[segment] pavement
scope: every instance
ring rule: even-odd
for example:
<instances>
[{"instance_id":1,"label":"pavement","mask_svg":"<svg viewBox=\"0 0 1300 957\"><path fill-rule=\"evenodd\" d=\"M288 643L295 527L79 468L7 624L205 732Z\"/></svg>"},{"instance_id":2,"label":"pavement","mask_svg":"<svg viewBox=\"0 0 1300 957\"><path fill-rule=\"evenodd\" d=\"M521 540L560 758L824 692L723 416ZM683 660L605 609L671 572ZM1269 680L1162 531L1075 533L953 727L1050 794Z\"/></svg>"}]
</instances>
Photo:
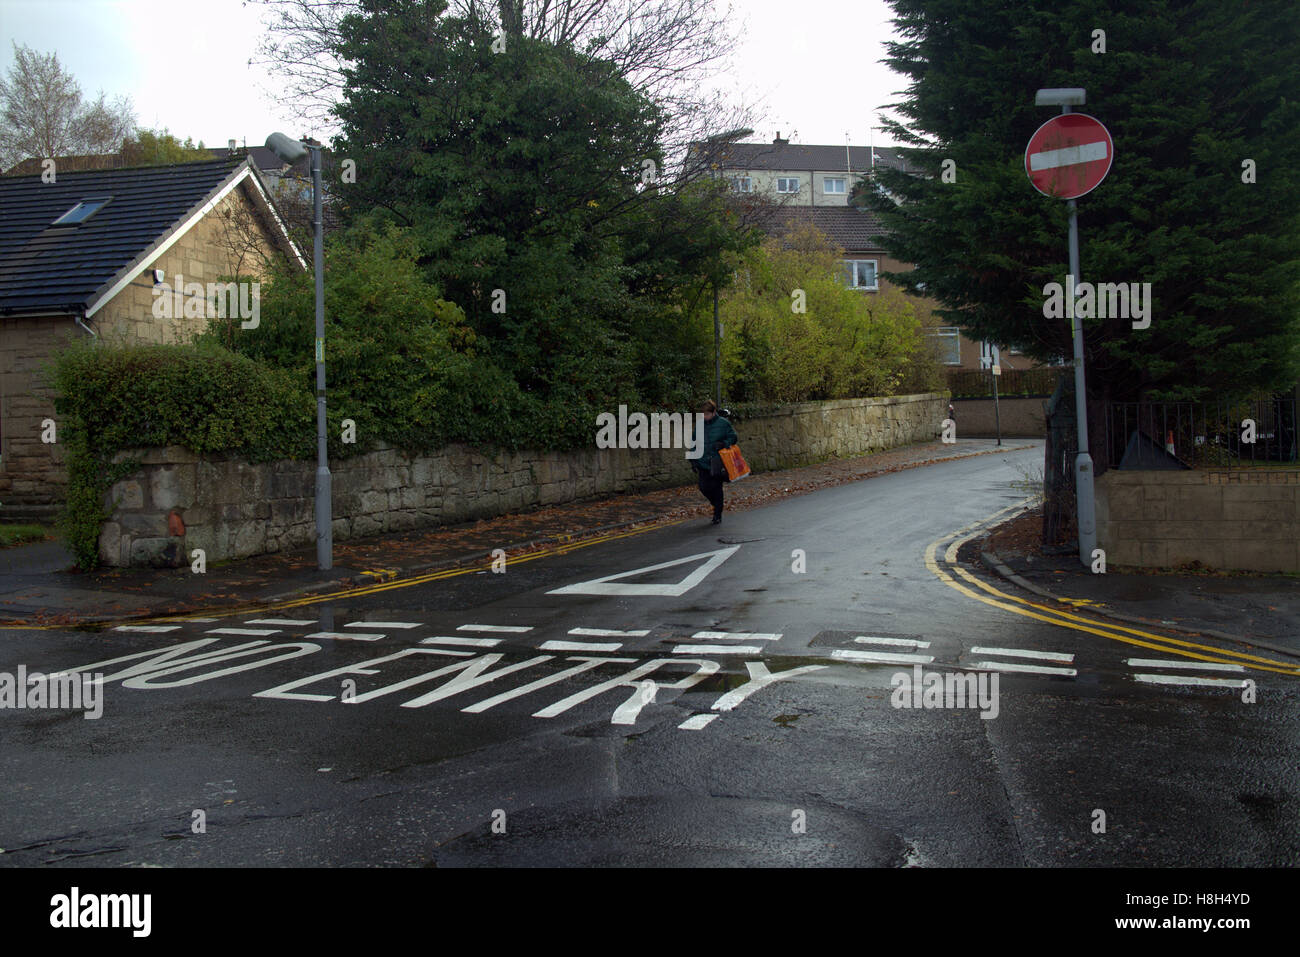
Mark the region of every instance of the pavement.
<instances>
[{"instance_id":1,"label":"pavement","mask_svg":"<svg viewBox=\"0 0 1300 957\"><path fill-rule=\"evenodd\" d=\"M489 564L494 550L502 549L511 557L630 530L708 518L710 507L693 485L579 501L475 522L392 533L334 543L332 570L319 570L313 545L298 550L221 563L209 562L203 575L188 569L102 569L86 574L72 569L72 556L57 542L43 542L0 550L0 627L11 625L69 626L236 609L323 591L337 591L473 563ZM726 487L728 511L745 510L788 497L950 459L999 453L1032 447L1032 442L1007 439L1001 447L992 440L966 439L951 443L921 443L857 458L835 460L801 468L757 473Z\"/></svg>"},{"instance_id":2,"label":"pavement","mask_svg":"<svg viewBox=\"0 0 1300 957\"><path fill-rule=\"evenodd\" d=\"M631 530L707 519L709 507L693 485L563 504L491 519L334 543L334 568L323 573L316 566L315 547L212 565L201 575L187 569L106 569L84 574L71 569L71 557L58 542L43 542L0 550L0 625L80 625L153 617L227 611L318 592L343 590L474 563L488 564L497 548L512 558ZM1045 599L1078 606L1116 620L1219 638L1300 657L1300 577L1281 575L1155 574L1137 570L1114 570L1094 575L1071 555L1053 556L992 551L989 536L969 554L1006 580ZM954 444L924 443L852 459L837 460L795 469L758 473L727 487L727 511L747 510L784 498L949 459L1008 452L1033 447L1033 441L964 439Z\"/></svg>"},{"instance_id":3,"label":"pavement","mask_svg":"<svg viewBox=\"0 0 1300 957\"><path fill-rule=\"evenodd\" d=\"M1300 575L1205 571L1192 573L1163 570L1109 567L1104 574L1094 573L1073 554L1045 555L1041 550L996 544L997 528L974 546L969 556L1016 586L1048 600L1071 605L1117 621L1231 641L1254 648L1300 657Z\"/></svg>"}]
</instances>

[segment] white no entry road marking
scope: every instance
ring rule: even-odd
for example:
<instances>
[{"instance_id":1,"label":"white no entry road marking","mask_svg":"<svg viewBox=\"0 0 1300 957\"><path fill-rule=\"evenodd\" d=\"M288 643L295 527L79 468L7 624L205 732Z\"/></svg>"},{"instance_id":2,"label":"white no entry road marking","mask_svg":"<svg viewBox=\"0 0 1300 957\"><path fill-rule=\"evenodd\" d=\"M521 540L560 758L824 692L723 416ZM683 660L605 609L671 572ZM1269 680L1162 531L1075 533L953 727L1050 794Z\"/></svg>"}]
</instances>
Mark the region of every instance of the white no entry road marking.
<instances>
[{"instance_id":1,"label":"white no entry road marking","mask_svg":"<svg viewBox=\"0 0 1300 957\"><path fill-rule=\"evenodd\" d=\"M1125 663L1133 667L1220 671L1229 672L1244 672L1244 667L1238 664L1173 660L1151 659L1125 659Z\"/></svg>"},{"instance_id":2,"label":"white no entry road marking","mask_svg":"<svg viewBox=\"0 0 1300 957\"><path fill-rule=\"evenodd\" d=\"M934 656L893 652L880 652L836 649L830 654L834 658L845 660L889 664L922 664L934 662Z\"/></svg>"},{"instance_id":3,"label":"white no entry road marking","mask_svg":"<svg viewBox=\"0 0 1300 957\"><path fill-rule=\"evenodd\" d=\"M930 647L930 642L921 640L880 637L876 636L856 636L853 640L857 643L880 645L910 647L923 649Z\"/></svg>"},{"instance_id":4,"label":"white no entry road marking","mask_svg":"<svg viewBox=\"0 0 1300 957\"><path fill-rule=\"evenodd\" d=\"M461 709L464 713L480 713L502 703L565 680L609 662L626 663L633 663L636 659L624 658L611 658L609 659L588 659L574 666L535 681L499 694Z\"/></svg>"},{"instance_id":5,"label":"white no entry road marking","mask_svg":"<svg viewBox=\"0 0 1300 957\"><path fill-rule=\"evenodd\" d=\"M372 641L381 639L386 636L381 633L352 633L330 632L318 632L304 636L308 639L360 640L363 641Z\"/></svg>"},{"instance_id":6,"label":"white no entry road marking","mask_svg":"<svg viewBox=\"0 0 1300 957\"><path fill-rule=\"evenodd\" d=\"M487 647L494 647L505 639L493 638L473 638L461 636L436 636L424 639L419 643L429 645L445 645Z\"/></svg>"},{"instance_id":7,"label":"white no entry road marking","mask_svg":"<svg viewBox=\"0 0 1300 957\"><path fill-rule=\"evenodd\" d=\"M516 626L496 625L474 624L463 624L457 628L458 631L485 632L524 633L532 630L532 626Z\"/></svg>"},{"instance_id":8,"label":"white no entry road marking","mask_svg":"<svg viewBox=\"0 0 1300 957\"><path fill-rule=\"evenodd\" d=\"M1220 678L1210 678L1188 675L1168 675L1139 673L1134 675L1135 680L1154 684L1222 687L1239 689L1243 687L1244 679Z\"/></svg>"},{"instance_id":9,"label":"white no entry road marking","mask_svg":"<svg viewBox=\"0 0 1300 957\"><path fill-rule=\"evenodd\" d=\"M739 550L739 545L732 547L693 555L588 581L573 584L549 591L547 594L581 594L647 596L680 596L696 586L725 561ZM627 578L697 561L705 559L703 564L677 583L651 584L620 581Z\"/></svg>"},{"instance_id":10,"label":"white no entry road marking","mask_svg":"<svg viewBox=\"0 0 1300 957\"><path fill-rule=\"evenodd\" d=\"M719 716L718 714L698 714L689 718L677 726L679 729L688 730L699 730L705 727Z\"/></svg>"},{"instance_id":11,"label":"white no entry road marking","mask_svg":"<svg viewBox=\"0 0 1300 957\"><path fill-rule=\"evenodd\" d=\"M121 625L114 628L115 631L151 633L164 633L177 630L182 626L176 625Z\"/></svg>"},{"instance_id":12,"label":"white no entry road marking","mask_svg":"<svg viewBox=\"0 0 1300 957\"><path fill-rule=\"evenodd\" d=\"M619 650L622 646L622 642L586 642L555 640L549 640L538 646L539 650L560 651L605 652L611 652Z\"/></svg>"},{"instance_id":13,"label":"white no entry road marking","mask_svg":"<svg viewBox=\"0 0 1300 957\"><path fill-rule=\"evenodd\" d=\"M206 633L213 634L217 634L264 637L280 633L278 629L251 629L227 627L223 628L208 629Z\"/></svg>"},{"instance_id":14,"label":"white no entry road marking","mask_svg":"<svg viewBox=\"0 0 1300 957\"><path fill-rule=\"evenodd\" d=\"M698 631L691 636L695 639L710 640L752 640L775 641L782 637L782 633L754 633L707 631Z\"/></svg>"},{"instance_id":15,"label":"white no entry road marking","mask_svg":"<svg viewBox=\"0 0 1300 957\"><path fill-rule=\"evenodd\" d=\"M970 654L996 655L1070 663L1074 661L1074 655L1065 653L1030 651L1026 650L975 646L970 649Z\"/></svg>"},{"instance_id":16,"label":"white no entry road marking","mask_svg":"<svg viewBox=\"0 0 1300 957\"><path fill-rule=\"evenodd\" d=\"M604 637L643 637L649 634L649 630L635 630L623 631L607 629L595 629L578 627L569 629L568 634L575 636Z\"/></svg>"},{"instance_id":17,"label":"white no entry road marking","mask_svg":"<svg viewBox=\"0 0 1300 957\"><path fill-rule=\"evenodd\" d=\"M305 626L314 625L319 622L315 619L310 620L290 619L266 618L268 619L258 619L246 621L246 624L261 625Z\"/></svg>"},{"instance_id":18,"label":"white no entry road marking","mask_svg":"<svg viewBox=\"0 0 1300 957\"><path fill-rule=\"evenodd\" d=\"M1105 159L1107 155L1107 145L1105 141L1094 142L1053 150L1030 154L1030 171L1037 171Z\"/></svg>"},{"instance_id":19,"label":"white no entry road marking","mask_svg":"<svg viewBox=\"0 0 1300 957\"><path fill-rule=\"evenodd\" d=\"M674 654L718 655L761 654L763 650L762 646L736 645L686 645L676 645L672 650Z\"/></svg>"},{"instance_id":20,"label":"white no entry road marking","mask_svg":"<svg viewBox=\"0 0 1300 957\"><path fill-rule=\"evenodd\" d=\"M411 629L420 627L420 623L381 621L358 621L345 624L344 628L382 628Z\"/></svg>"},{"instance_id":21,"label":"white no entry road marking","mask_svg":"<svg viewBox=\"0 0 1300 957\"><path fill-rule=\"evenodd\" d=\"M970 667L975 669L1008 672L1076 677L1078 673L1075 669L1013 663L985 661L971 662Z\"/></svg>"}]
</instances>

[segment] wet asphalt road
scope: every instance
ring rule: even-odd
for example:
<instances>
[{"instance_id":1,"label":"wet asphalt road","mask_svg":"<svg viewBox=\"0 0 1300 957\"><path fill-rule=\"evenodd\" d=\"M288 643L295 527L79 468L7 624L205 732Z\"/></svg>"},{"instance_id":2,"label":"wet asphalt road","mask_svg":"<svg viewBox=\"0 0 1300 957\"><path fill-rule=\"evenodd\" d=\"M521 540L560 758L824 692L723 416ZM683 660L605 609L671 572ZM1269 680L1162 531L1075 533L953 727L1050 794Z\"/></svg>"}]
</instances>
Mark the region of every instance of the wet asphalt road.
<instances>
[{"instance_id":1,"label":"wet asphalt road","mask_svg":"<svg viewBox=\"0 0 1300 957\"><path fill-rule=\"evenodd\" d=\"M1022 500L1021 473L1041 465L1041 450L944 462L729 514L718 528L697 520L548 557L340 600L138 630L0 632L0 672L88 669L105 675L100 719L69 710L0 710L0 865L564 865L1294 865L1300 858L1297 679L1265 670L1214 667L994 607L947 582L925 563L927 546ZM998 678L997 696L980 707L894 707L894 682L912 670ZM1257 680L1257 700L1244 703L1241 677Z\"/></svg>"}]
</instances>

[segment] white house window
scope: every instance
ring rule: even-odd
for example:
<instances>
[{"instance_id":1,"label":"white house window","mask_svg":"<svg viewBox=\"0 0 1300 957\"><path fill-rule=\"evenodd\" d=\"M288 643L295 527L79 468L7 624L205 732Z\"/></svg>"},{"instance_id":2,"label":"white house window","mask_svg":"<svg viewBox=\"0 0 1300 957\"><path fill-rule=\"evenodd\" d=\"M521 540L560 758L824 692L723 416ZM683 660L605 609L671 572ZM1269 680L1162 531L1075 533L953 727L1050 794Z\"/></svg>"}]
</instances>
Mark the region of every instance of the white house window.
<instances>
[{"instance_id":1,"label":"white house window","mask_svg":"<svg viewBox=\"0 0 1300 957\"><path fill-rule=\"evenodd\" d=\"M795 193L799 192L799 177L777 177L777 193Z\"/></svg>"},{"instance_id":2,"label":"white house window","mask_svg":"<svg viewBox=\"0 0 1300 957\"><path fill-rule=\"evenodd\" d=\"M826 177L824 180L824 194L845 194L846 180L844 177Z\"/></svg>"},{"instance_id":3,"label":"white house window","mask_svg":"<svg viewBox=\"0 0 1300 957\"><path fill-rule=\"evenodd\" d=\"M943 365L960 365L960 331L958 327L952 326L941 326L934 329L930 336L935 345L937 358Z\"/></svg>"},{"instance_id":4,"label":"white house window","mask_svg":"<svg viewBox=\"0 0 1300 957\"><path fill-rule=\"evenodd\" d=\"M877 260L844 260L848 284L851 288L866 290L878 290L877 273Z\"/></svg>"},{"instance_id":5,"label":"white house window","mask_svg":"<svg viewBox=\"0 0 1300 957\"><path fill-rule=\"evenodd\" d=\"M752 179L748 176L732 176L730 180L733 191L739 193L750 193L752 190Z\"/></svg>"}]
</instances>

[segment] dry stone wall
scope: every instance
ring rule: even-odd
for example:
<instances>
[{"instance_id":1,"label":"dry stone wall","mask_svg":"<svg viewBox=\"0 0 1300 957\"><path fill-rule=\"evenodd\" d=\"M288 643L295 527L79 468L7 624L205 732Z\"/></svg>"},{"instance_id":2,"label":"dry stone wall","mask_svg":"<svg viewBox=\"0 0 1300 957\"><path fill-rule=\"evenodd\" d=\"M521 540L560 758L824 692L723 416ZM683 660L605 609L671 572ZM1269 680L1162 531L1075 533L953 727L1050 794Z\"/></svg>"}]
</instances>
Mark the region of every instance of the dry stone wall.
<instances>
[{"instance_id":1,"label":"dry stone wall","mask_svg":"<svg viewBox=\"0 0 1300 957\"><path fill-rule=\"evenodd\" d=\"M597 496L694 483L694 474L682 449L585 449L567 452L505 451L489 454L456 444L431 455L414 456L386 447L331 464L334 538L344 539L483 518ZM314 543L315 462L292 461L252 464L232 456L200 456L178 447L124 451L118 460L138 459L142 468L114 484L106 500L111 516L102 529L99 544L101 562L113 566L174 567L189 563L191 550L201 548L210 562L290 549ZM790 467L836 457L850 457L938 437L947 406L944 395L922 395L800 404L736 424L741 446L755 471Z\"/></svg>"}]
</instances>

